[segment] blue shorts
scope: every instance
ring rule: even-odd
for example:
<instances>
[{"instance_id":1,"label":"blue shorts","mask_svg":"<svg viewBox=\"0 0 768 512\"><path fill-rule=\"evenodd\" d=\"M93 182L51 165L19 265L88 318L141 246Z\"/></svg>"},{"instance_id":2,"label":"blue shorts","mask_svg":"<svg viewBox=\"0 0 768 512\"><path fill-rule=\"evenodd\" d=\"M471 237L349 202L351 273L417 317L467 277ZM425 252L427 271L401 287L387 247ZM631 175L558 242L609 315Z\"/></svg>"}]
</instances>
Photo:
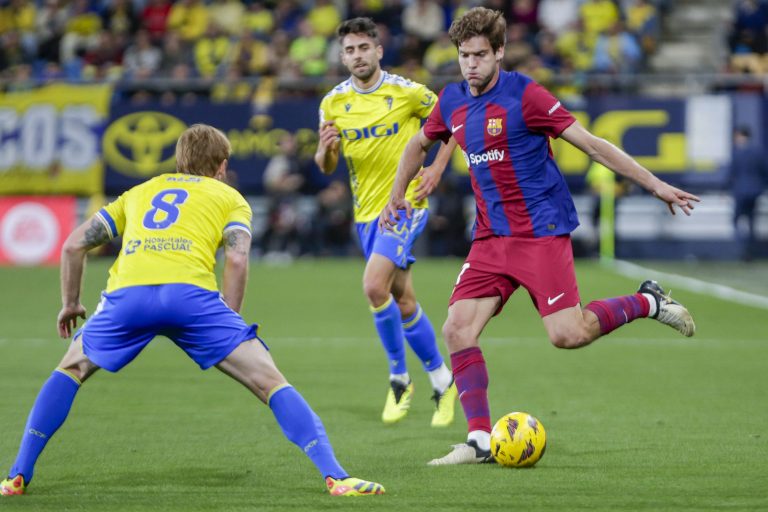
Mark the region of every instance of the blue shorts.
<instances>
[{"instance_id":1,"label":"blue shorts","mask_svg":"<svg viewBox=\"0 0 768 512\"><path fill-rule=\"evenodd\" d=\"M406 217L404 209L399 211L400 219L397 225L390 230L380 231L378 227L378 219L365 223L357 223L356 225L362 251L367 261L373 253L382 255L394 262L396 266L402 269L406 269L416 260L412 253L413 244L425 227L429 216L428 209L413 209L410 220Z\"/></svg>"},{"instance_id":2,"label":"blue shorts","mask_svg":"<svg viewBox=\"0 0 768 512\"><path fill-rule=\"evenodd\" d=\"M156 335L166 336L189 355L204 370L220 362L242 343L257 338L257 324L247 325L241 316L226 305L218 291L212 291L188 284L165 284L159 285L126 287L109 293L102 293L102 298L94 313L74 336L81 336L85 355L98 366L112 372L116 372L132 361Z\"/></svg>"}]
</instances>

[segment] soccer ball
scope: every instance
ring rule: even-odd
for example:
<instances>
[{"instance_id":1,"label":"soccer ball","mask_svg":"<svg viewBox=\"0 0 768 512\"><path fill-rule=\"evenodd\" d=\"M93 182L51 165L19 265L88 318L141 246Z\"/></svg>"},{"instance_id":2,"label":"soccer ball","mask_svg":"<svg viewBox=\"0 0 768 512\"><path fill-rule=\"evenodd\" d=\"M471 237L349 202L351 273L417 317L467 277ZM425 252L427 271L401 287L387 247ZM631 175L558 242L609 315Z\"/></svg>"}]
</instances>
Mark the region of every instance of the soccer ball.
<instances>
[{"instance_id":1,"label":"soccer ball","mask_svg":"<svg viewBox=\"0 0 768 512\"><path fill-rule=\"evenodd\" d=\"M543 456L546 446L546 435L545 430L541 422L533 416L523 412L512 412L504 416L496 422L491 433L491 451L496 461L503 466L512 467L527 467L532 466Z\"/></svg>"}]
</instances>

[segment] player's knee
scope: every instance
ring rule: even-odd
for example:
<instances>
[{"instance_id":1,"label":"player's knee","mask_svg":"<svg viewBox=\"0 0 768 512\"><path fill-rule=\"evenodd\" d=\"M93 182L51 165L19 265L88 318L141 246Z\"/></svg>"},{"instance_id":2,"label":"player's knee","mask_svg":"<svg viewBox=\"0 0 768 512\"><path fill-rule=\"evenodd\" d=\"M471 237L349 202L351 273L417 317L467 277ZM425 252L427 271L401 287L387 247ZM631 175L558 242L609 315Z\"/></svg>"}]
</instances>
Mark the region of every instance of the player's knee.
<instances>
[{"instance_id":1,"label":"player's knee","mask_svg":"<svg viewBox=\"0 0 768 512\"><path fill-rule=\"evenodd\" d=\"M375 307L381 306L388 301L391 295L390 290L381 282L377 280L364 280L363 285L363 291L369 302L369 303Z\"/></svg>"},{"instance_id":2,"label":"player's knee","mask_svg":"<svg viewBox=\"0 0 768 512\"><path fill-rule=\"evenodd\" d=\"M449 317L444 324L442 328L442 334L448 348L451 353L476 345L476 340L469 333L466 328Z\"/></svg>"},{"instance_id":3,"label":"player's knee","mask_svg":"<svg viewBox=\"0 0 768 512\"><path fill-rule=\"evenodd\" d=\"M585 329L570 329L566 330L560 330L548 333L551 342L555 347L563 349L571 349L580 347L586 344L590 341L588 334Z\"/></svg>"}]
</instances>

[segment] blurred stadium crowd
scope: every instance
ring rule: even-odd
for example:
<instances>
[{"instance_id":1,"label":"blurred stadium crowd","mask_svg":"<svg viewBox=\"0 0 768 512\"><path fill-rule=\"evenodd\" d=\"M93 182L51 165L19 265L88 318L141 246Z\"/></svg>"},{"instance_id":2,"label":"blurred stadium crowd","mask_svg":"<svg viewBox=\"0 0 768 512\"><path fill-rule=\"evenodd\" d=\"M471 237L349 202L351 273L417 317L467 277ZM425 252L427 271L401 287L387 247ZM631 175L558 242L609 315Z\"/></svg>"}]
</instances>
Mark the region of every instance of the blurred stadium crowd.
<instances>
[{"instance_id":1,"label":"blurred stadium crowd","mask_svg":"<svg viewBox=\"0 0 768 512\"><path fill-rule=\"evenodd\" d=\"M728 45L731 55L727 71L738 73L760 75L768 73L768 0L738 0L734 5L733 22L728 35Z\"/></svg>"},{"instance_id":2,"label":"blurred stadium crowd","mask_svg":"<svg viewBox=\"0 0 768 512\"><path fill-rule=\"evenodd\" d=\"M518 69L549 85L565 99L576 99L586 92L583 77L590 73L632 73L642 70L648 56L655 51L660 31L660 16L667 6L665 0L442 0L354 0L350 2L327 0L3 0L0 15L0 78L6 90L21 90L49 80L106 81L151 85L140 89L137 101L155 90L158 94L187 85L192 92L212 95L214 100L245 100L272 93L277 79L281 85L295 81L315 93L344 75L334 31L343 18L367 15L377 21L385 51L382 65L393 72L436 87L457 75L456 51L445 33L452 20L468 9L480 4L504 11L509 24L504 62L506 69ZM556 74L559 78L555 84L549 83Z\"/></svg>"},{"instance_id":3,"label":"blurred stadium crowd","mask_svg":"<svg viewBox=\"0 0 768 512\"><path fill-rule=\"evenodd\" d=\"M429 86L436 91L459 76L456 50L446 35L451 21L478 4L505 12L508 26L503 68L521 70L549 88L572 109L584 108L588 98L605 93L649 95L649 88L659 85L662 98L673 90L685 97L692 94L691 84L713 84L695 89L700 93L743 91L764 92L768 66L768 0L683 1L661 0L84 0L0 0L0 92L28 91L55 81L115 84L114 93L120 103L140 109L149 102L159 101L163 108L180 108L200 101L248 103L255 123L276 99L318 98L349 74L342 65L335 29L343 19L368 15L377 22L384 51L383 68ZM264 221L254 229L262 254L340 255L352 252L350 192L343 176L322 177L306 151L307 141L289 133L277 140L263 173L263 196L253 197L256 216ZM434 195L425 252L435 255L465 255L472 208L466 204L466 190L448 173ZM706 39L688 38L687 43L713 59L686 58L687 53L666 54L664 50L699 30ZM685 10L697 16L698 28L680 21ZM232 184L237 187L239 167L231 170ZM594 193L588 176L584 193ZM698 44L708 39L717 40L713 46ZM749 80L721 81L723 77L745 78ZM665 55L666 67L654 62ZM698 79L715 72L716 79Z\"/></svg>"}]
</instances>

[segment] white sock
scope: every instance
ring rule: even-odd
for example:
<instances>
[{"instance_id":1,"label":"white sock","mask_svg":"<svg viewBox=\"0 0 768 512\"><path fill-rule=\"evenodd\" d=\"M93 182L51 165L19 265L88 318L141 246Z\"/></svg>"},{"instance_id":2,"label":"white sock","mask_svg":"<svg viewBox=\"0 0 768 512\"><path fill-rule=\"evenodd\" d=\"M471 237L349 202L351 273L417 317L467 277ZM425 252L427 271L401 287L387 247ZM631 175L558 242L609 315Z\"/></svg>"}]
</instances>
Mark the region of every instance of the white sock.
<instances>
[{"instance_id":1,"label":"white sock","mask_svg":"<svg viewBox=\"0 0 768 512\"><path fill-rule=\"evenodd\" d=\"M394 381L406 386L411 382L410 375L406 372L399 374L390 374L389 380L392 382Z\"/></svg>"},{"instance_id":2,"label":"white sock","mask_svg":"<svg viewBox=\"0 0 768 512\"><path fill-rule=\"evenodd\" d=\"M490 433L484 431L478 430L468 432L467 441L474 440L479 448L482 450L490 450Z\"/></svg>"},{"instance_id":3,"label":"white sock","mask_svg":"<svg viewBox=\"0 0 768 512\"><path fill-rule=\"evenodd\" d=\"M439 393L442 394L448 389L453 379L452 373L451 372L444 363L439 367L428 372L428 373L433 389Z\"/></svg>"},{"instance_id":4,"label":"white sock","mask_svg":"<svg viewBox=\"0 0 768 512\"><path fill-rule=\"evenodd\" d=\"M657 304L655 296L651 294L647 293L643 293L642 295L647 299L650 305L649 312L649 317L652 317L656 314L657 310Z\"/></svg>"}]
</instances>

